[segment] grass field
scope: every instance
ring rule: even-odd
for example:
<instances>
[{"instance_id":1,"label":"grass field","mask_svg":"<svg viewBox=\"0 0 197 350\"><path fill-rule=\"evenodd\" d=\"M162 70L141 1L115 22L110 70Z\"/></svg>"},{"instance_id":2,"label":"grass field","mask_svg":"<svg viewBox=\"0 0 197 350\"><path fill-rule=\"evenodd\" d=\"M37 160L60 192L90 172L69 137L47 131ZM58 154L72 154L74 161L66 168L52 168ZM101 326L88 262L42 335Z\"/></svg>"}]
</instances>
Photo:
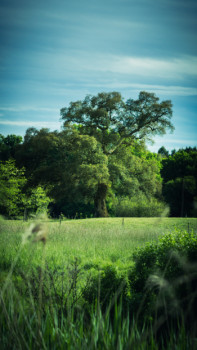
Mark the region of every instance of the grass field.
<instances>
[{"instance_id":1,"label":"grass field","mask_svg":"<svg viewBox=\"0 0 197 350\"><path fill-rule=\"evenodd\" d=\"M9 349L9 333L13 339L17 339L15 347L11 346L12 349L87 349L124 349L124 344L134 344L134 349L146 349L146 334L131 325L131 320L122 318L122 310L121 306L116 310L115 323L111 326L110 319L99 313L93 313L89 321L90 325L87 329L82 310L79 315L77 310L78 322L71 308L70 315L58 316L55 311L63 301L66 293L72 295L72 300L78 303L78 296L89 275L93 276L107 266L113 266L120 275L124 275L133 265L133 254L137 248L142 247L147 243L157 241L160 236L174 231L189 232L197 232L197 218L123 218L109 218L103 219L66 220L61 222L46 220L35 222L0 220L0 267L1 309L0 322L4 325L1 329L3 340L1 344L1 349ZM43 291L45 286L46 267L49 273L48 277L53 285L53 292L49 295L51 299L49 310L43 313L44 297ZM35 242L36 233L34 228L42 222L42 229L46 238L46 242L42 240ZM180 347L181 342L187 342L183 329L173 349L189 349L189 345L185 343L185 347ZM153 342L149 349L171 348L174 334L168 346L162 347ZM100 342L101 335L107 339ZM32 336L28 336L27 329L29 330ZM30 240L26 238L30 234ZM80 301L77 307L80 308Z\"/></svg>"},{"instance_id":2,"label":"grass field","mask_svg":"<svg viewBox=\"0 0 197 350\"><path fill-rule=\"evenodd\" d=\"M55 265L60 265L70 261L77 257L82 264L87 266L93 264L115 263L121 268L128 264L132 263L132 255L135 249L143 245L147 242L157 240L159 235L172 231L176 229L197 231L197 218L125 218L124 220L120 218L109 218L105 219L94 219L72 220L64 221L60 223L51 221L46 222L48 234L46 248L46 259L50 260L52 259ZM22 238L27 231L31 224L30 222L14 221L0 221L0 249L4 258L13 260L20 246ZM23 256L24 264L28 263L29 257L31 254L31 265L33 261L40 263L41 255L41 251L42 247L38 244L34 244L32 250L28 245L21 253ZM2 261L2 255L1 256L0 261Z\"/></svg>"}]
</instances>

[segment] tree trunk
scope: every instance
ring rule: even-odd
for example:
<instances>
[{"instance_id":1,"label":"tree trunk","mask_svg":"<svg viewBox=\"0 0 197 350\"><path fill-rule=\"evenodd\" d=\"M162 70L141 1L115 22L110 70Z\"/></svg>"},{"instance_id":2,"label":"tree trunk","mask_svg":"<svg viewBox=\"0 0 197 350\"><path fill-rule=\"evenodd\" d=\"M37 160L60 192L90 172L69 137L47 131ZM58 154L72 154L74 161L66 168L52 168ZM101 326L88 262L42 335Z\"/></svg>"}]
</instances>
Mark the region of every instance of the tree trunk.
<instances>
[{"instance_id":1,"label":"tree trunk","mask_svg":"<svg viewBox=\"0 0 197 350\"><path fill-rule=\"evenodd\" d=\"M101 182L98 186L96 194L94 199L95 209L95 217L109 217L106 205L106 199L107 191L108 189L106 184L102 183Z\"/></svg>"}]
</instances>

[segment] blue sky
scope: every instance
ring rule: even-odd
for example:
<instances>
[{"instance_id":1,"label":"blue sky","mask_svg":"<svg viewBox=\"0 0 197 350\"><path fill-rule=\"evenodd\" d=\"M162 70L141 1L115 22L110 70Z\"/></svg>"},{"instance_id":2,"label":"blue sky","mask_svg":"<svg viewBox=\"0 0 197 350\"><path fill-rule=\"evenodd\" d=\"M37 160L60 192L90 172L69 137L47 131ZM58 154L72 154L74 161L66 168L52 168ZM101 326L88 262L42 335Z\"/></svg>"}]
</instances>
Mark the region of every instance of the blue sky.
<instances>
[{"instance_id":1,"label":"blue sky","mask_svg":"<svg viewBox=\"0 0 197 350\"><path fill-rule=\"evenodd\" d=\"M0 0L0 132L4 135L13 133L17 135L24 135L27 128L33 126L37 128L47 127L52 130L61 129L60 108L68 106L69 102L84 98L88 94L96 94L103 91L119 91L125 99L136 98L141 90L153 92L162 100L171 99L173 104L173 121L175 128L174 133L154 138L155 144L148 149L156 152L163 145L169 150L190 146L197 146L197 112L197 0L71 0Z\"/></svg>"}]
</instances>

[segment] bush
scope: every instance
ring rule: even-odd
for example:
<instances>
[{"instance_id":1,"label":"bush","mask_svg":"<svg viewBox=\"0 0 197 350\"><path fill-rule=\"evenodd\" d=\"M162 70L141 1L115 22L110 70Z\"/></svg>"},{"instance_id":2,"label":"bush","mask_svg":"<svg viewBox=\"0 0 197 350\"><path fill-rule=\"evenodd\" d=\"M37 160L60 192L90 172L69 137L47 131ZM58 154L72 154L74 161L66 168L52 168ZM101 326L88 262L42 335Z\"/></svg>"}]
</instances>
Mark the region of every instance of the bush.
<instances>
[{"instance_id":1,"label":"bush","mask_svg":"<svg viewBox=\"0 0 197 350\"><path fill-rule=\"evenodd\" d=\"M84 288L82 293L83 297L88 305L93 305L97 302L101 307L104 310L113 302L117 301L120 297L126 296L126 280L123 276L119 276L114 266L108 265L95 276L91 278L88 285Z\"/></svg>"},{"instance_id":2,"label":"bush","mask_svg":"<svg viewBox=\"0 0 197 350\"><path fill-rule=\"evenodd\" d=\"M149 319L154 319L155 328L158 324L166 330L166 325L177 324L177 318L181 324L182 320L186 329L196 332L197 324L194 310L197 310L197 235L194 233L176 231L175 233L170 233L160 238L158 243L147 244L144 248L139 249L134 255L135 264L132 270L129 274L129 281L131 297L131 311L142 315Z\"/></svg>"},{"instance_id":3,"label":"bush","mask_svg":"<svg viewBox=\"0 0 197 350\"><path fill-rule=\"evenodd\" d=\"M115 213L117 217L155 217L162 216L164 212L166 216L167 213L166 208L166 204L152 197L153 198L147 198L144 194L139 197L131 199L127 197L120 199L117 205L116 206Z\"/></svg>"}]
</instances>

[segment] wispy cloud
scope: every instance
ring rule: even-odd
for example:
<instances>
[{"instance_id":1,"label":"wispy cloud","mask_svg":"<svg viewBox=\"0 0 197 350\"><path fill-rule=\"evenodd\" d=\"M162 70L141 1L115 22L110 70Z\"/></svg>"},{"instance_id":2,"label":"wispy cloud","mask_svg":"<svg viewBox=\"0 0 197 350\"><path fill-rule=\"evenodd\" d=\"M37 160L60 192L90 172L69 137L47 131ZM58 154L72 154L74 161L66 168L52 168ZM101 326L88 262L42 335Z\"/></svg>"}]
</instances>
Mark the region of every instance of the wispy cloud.
<instances>
[{"instance_id":1,"label":"wispy cloud","mask_svg":"<svg viewBox=\"0 0 197 350\"><path fill-rule=\"evenodd\" d=\"M165 143L172 143L173 141L173 144L180 145L184 143L184 144L189 145L193 145L194 141L193 139L189 138L181 139L183 138L179 139L175 138L177 139L170 139L165 137Z\"/></svg>"},{"instance_id":2,"label":"wispy cloud","mask_svg":"<svg viewBox=\"0 0 197 350\"><path fill-rule=\"evenodd\" d=\"M123 74L136 75L145 77L149 76L152 77L154 76L162 78L175 79L183 79L184 76L188 75L193 76L197 75L197 56L185 56L174 58L156 59L149 57L118 56L114 55L109 56L101 55L96 57L95 56L95 60L81 61L81 66L89 70L107 71L115 73Z\"/></svg>"},{"instance_id":3,"label":"wispy cloud","mask_svg":"<svg viewBox=\"0 0 197 350\"><path fill-rule=\"evenodd\" d=\"M65 91L72 95L80 88L100 89L106 88L119 90L122 89L146 89L173 96L184 96L197 95L197 89L194 84L197 74L197 56L182 56L174 58L157 59L150 57L139 57L89 52L88 54L82 50L75 50L69 53L69 54L63 50L56 52L42 52L36 53L33 57L28 59L28 66L24 65L18 71L18 76L22 72L26 77L25 86L39 98L39 94L45 94L47 84L47 93L57 97L65 94ZM22 110L26 108L33 111L58 112L58 110L45 107L27 107ZM15 83L15 88L19 87L17 79ZM25 83L21 82L22 86Z\"/></svg>"},{"instance_id":4,"label":"wispy cloud","mask_svg":"<svg viewBox=\"0 0 197 350\"><path fill-rule=\"evenodd\" d=\"M144 90L153 92L160 95L161 97L162 95L169 96L196 96L197 94L197 88L178 86L146 84L133 84L128 82L124 82L116 81L112 82L108 81L109 82L98 83L94 84L94 87L100 88L120 90L132 90L132 92L134 92L138 93L140 91L144 91ZM91 84L87 84L87 86L91 86Z\"/></svg>"},{"instance_id":5,"label":"wispy cloud","mask_svg":"<svg viewBox=\"0 0 197 350\"><path fill-rule=\"evenodd\" d=\"M1 107L0 105L0 109L1 111L14 112L24 112L28 111L43 112L58 112L60 111L56 108L39 107L33 106L25 106L9 107Z\"/></svg>"},{"instance_id":6,"label":"wispy cloud","mask_svg":"<svg viewBox=\"0 0 197 350\"><path fill-rule=\"evenodd\" d=\"M28 121L4 120L0 119L0 125L16 126L21 127L21 126L26 127L46 128L59 129L60 129L60 123L56 122L46 122L40 121L42 122L34 121Z\"/></svg>"}]
</instances>

